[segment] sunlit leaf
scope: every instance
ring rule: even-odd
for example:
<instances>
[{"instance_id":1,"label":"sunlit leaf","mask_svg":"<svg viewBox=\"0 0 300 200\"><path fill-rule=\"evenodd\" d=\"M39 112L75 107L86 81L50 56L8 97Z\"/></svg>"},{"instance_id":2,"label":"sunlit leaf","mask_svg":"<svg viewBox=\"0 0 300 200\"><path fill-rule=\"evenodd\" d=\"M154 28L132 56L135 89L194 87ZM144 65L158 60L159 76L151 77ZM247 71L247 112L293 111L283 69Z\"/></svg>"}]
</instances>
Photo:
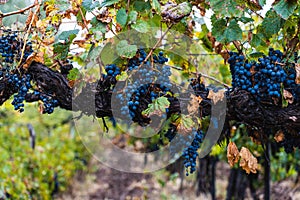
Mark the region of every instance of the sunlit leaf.
<instances>
[{"instance_id":1,"label":"sunlit leaf","mask_svg":"<svg viewBox=\"0 0 300 200\"><path fill-rule=\"evenodd\" d=\"M136 55L137 50L138 50L136 45L132 45L128 44L129 43L125 40L123 40L119 42L116 47L117 54L122 57L131 58Z\"/></svg>"}]
</instances>

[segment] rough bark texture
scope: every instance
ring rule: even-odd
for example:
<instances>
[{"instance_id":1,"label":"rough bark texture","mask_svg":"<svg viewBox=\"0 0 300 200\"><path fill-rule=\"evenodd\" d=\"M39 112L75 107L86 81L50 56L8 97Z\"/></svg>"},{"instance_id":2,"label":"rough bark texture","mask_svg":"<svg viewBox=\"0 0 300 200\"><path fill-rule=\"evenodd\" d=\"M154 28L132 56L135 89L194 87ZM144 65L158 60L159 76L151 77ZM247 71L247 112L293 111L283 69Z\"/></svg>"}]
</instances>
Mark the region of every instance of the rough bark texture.
<instances>
[{"instance_id":1,"label":"rough bark texture","mask_svg":"<svg viewBox=\"0 0 300 200\"><path fill-rule=\"evenodd\" d=\"M56 71L50 69L42 64L34 62L29 67L27 73L31 74L36 85L45 93L49 93L54 94L59 103L60 107L67 110L81 111L86 114L93 115L99 117L112 116L111 105L111 85L116 83L115 78L109 77L97 83L89 83L84 86L83 92L74 99L73 96L73 90L69 85L68 81L64 75ZM295 102L287 107L283 108L275 105L260 103L256 101L254 96L245 91L234 90L226 93L227 103L227 112L226 121L233 120L240 123L245 123L251 127L255 127L258 129L267 129L271 128L277 130L284 128L291 130L296 138L294 139L299 139L300 125L300 102ZM15 93L13 88L5 78L0 81L0 105L10 98L9 97ZM212 102L207 98L208 92L206 91L197 91L196 94L199 94L203 99L200 108L202 116L210 115L211 104ZM174 102L171 102L170 111L175 112L181 111L179 109L178 101L174 100ZM88 102L84 106L85 100L88 96L95 97L95 107ZM36 101L37 97L32 94L26 96L26 101L31 102Z\"/></svg>"}]
</instances>

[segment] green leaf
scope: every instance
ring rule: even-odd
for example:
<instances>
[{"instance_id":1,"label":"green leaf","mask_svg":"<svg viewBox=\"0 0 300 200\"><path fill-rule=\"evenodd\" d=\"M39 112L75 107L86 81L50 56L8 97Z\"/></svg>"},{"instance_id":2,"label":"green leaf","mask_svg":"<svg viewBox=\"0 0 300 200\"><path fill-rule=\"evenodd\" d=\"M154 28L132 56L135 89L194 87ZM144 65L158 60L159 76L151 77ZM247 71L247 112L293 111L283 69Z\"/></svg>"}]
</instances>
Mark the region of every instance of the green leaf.
<instances>
[{"instance_id":1,"label":"green leaf","mask_svg":"<svg viewBox=\"0 0 300 200\"><path fill-rule=\"evenodd\" d=\"M94 17L92 18L90 24L91 22L92 28L90 30L94 32L99 31L103 33L106 33L106 25L100 21L96 19L98 18Z\"/></svg>"},{"instance_id":2,"label":"green leaf","mask_svg":"<svg viewBox=\"0 0 300 200\"><path fill-rule=\"evenodd\" d=\"M255 52L252 52L248 55L252 58L258 58L263 56L265 54L261 52L253 51Z\"/></svg>"},{"instance_id":3,"label":"green leaf","mask_svg":"<svg viewBox=\"0 0 300 200\"><path fill-rule=\"evenodd\" d=\"M54 48L53 50L55 54L58 54L54 57L61 60L66 60L67 56L68 56L69 48L70 44L63 44L59 42L57 44L56 42L53 46Z\"/></svg>"},{"instance_id":4,"label":"green leaf","mask_svg":"<svg viewBox=\"0 0 300 200\"><path fill-rule=\"evenodd\" d=\"M110 6L121 1L122 0L103 0L100 6L101 7L105 7Z\"/></svg>"},{"instance_id":5,"label":"green leaf","mask_svg":"<svg viewBox=\"0 0 300 200\"><path fill-rule=\"evenodd\" d=\"M229 17L233 16L235 17L242 16L240 15L244 12L242 10L238 8L238 5L235 0L209 0L211 1L206 1L210 3L212 9L217 15L220 14L223 16L227 16Z\"/></svg>"},{"instance_id":6,"label":"green leaf","mask_svg":"<svg viewBox=\"0 0 300 200\"><path fill-rule=\"evenodd\" d=\"M138 14L136 11L131 11L128 16L128 23L131 24L136 22Z\"/></svg>"},{"instance_id":7,"label":"green leaf","mask_svg":"<svg viewBox=\"0 0 300 200\"><path fill-rule=\"evenodd\" d=\"M224 32L226 28L226 20L222 18L223 19L219 19L214 22L213 23L212 32L213 36L215 36L217 41L222 42L220 41L224 41Z\"/></svg>"},{"instance_id":8,"label":"green leaf","mask_svg":"<svg viewBox=\"0 0 300 200\"><path fill-rule=\"evenodd\" d=\"M266 13L266 16L263 21L262 24L262 29L260 30L264 31L262 33L268 38L272 37L272 35L278 33L281 28L283 25L284 20L278 15L274 11L270 10Z\"/></svg>"},{"instance_id":9,"label":"green leaf","mask_svg":"<svg viewBox=\"0 0 300 200\"><path fill-rule=\"evenodd\" d=\"M266 4L266 0L259 0L260 7L261 5L262 7Z\"/></svg>"},{"instance_id":10,"label":"green leaf","mask_svg":"<svg viewBox=\"0 0 300 200\"><path fill-rule=\"evenodd\" d=\"M87 59L90 60L94 60L98 58L99 58L100 55L103 48L104 47L99 46L95 47L94 44L90 49L88 53Z\"/></svg>"},{"instance_id":11,"label":"green leaf","mask_svg":"<svg viewBox=\"0 0 300 200\"><path fill-rule=\"evenodd\" d=\"M261 45L264 46L266 45L265 41L262 39L264 38L262 34L260 33L256 34L252 34L252 38L250 42L250 45L254 47L257 47Z\"/></svg>"},{"instance_id":12,"label":"green leaf","mask_svg":"<svg viewBox=\"0 0 300 200\"><path fill-rule=\"evenodd\" d=\"M280 0L273 8L280 17L286 20L292 15L297 6L297 1L291 0L293 1Z\"/></svg>"},{"instance_id":13,"label":"green leaf","mask_svg":"<svg viewBox=\"0 0 300 200\"><path fill-rule=\"evenodd\" d=\"M116 47L117 53L118 55L122 57L131 58L136 55L137 50L138 50L136 45L132 45L128 44L129 43L125 40L123 40L119 42Z\"/></svg>"},{"instance_id":14,"label":"green leaf","mask_svg":"<svg viewBox=\"0 0 300 200\"><path fill-rule=\"evenodd\" d=\"M77 68L73 68L73 69L69 71L68 76L67 75L68 80L76 80L79 76L80 72Z\"/></svg>"},{"instance_id":15,"label":"green leaf","mask_svg":"<svg viewBox=\"0 0 300 200\"><path fill-rule=\"evenodd\" d=\"M212 33L216 38L216 40L222 43L225 43L230 42L236 40L241 40L242 38L242 31L236 20L231 20L227 28L226 24L226 20L224 19L218 19L220 20L216 20L213 24Z\"/></svg>"},{"instance_id":16,"label":"green leaf","mask_svg":"<svg viewBox=\"0 0 300 200\"><path fill-rule=\"evenodd\" d=\"M126 25L127 20L128 16L125 8L122 8L118 10L116 17L117 22L123 27Z\"/></svg>"},{"instance_id":17,"label":"green leaf","mask_svg":"<svg viewBox=\"0 0 300 200\"><path fill-rule=\"evenodd\" d=\"M224 33L225 37L225 40L229 42L236 40L242 40L242 31L236 20L232 20L229 25L226 29Z\"/></svg>"},{"instance_id":18,"label":"green leaf","mask_svg":"<svg viewBox=\"0 0 300 200\"><path fill-rule=\"evenodd\" d=\"M93 0L83 0L82 4L83 8L87 11L91 11L95 9L95 8L100 6L100 5L99 1L95 0L97 1Z\"/></svg>"},{"instance_id":19,"label":"green leaf","mask_svg":"<svg viewBox=\"0 0 300 200\"><path fill-rule=\"evenodd\" d=\"M185 128L189 129L193 127L194 123L194 122L191 118L187 116L182 114L180 120L181 118L181 123Z\"/></svg>"},{"instance_id":20,"label":"green leaf","mask_svg":"<svg viewBox=\"0 0 300 200\"><path fill-rule=\"evenodd\" d=\"M151 5L154 10L158 13L162 12L161 11L161 6L158 0L151 0L150 3L151 1Z\"/></svg>"},{"instance_id":21,"label":"green leaf","mask_svg":"<svg viewBox=\"0 0 300 200\"><path fill-rule=\"evenodd\" d=\"M165 109L169 107L170 103L168 99L169 98L164 97L160 97L156 99L157 105L158 105L158 109L163 112L165 112Z\"/></svg>"},{"instance_id":22,"label":"green leaf","mask_svg":"<svg viewBox=\"0 0 300 200\"><path fill-rule=\"evenodd\" d=\"M79 29L75 29L75 30L64 31L59 34L57 38L59 40L65 40L65 41L69 40L69 41L74 39L78 33L79 31Z\"/></svg>"},{"instance_id":23,"label":"green leaf","mask_svg":"<svg viewBox=\"0 0 300 200\"><path fill-rule=\"evenodd\" d=\"M240 17L239 20L240 21L245 24L251 22L255 21L251 18L245 17Z\"/></svg>"},{"instance_id":24,"label":"green leaf","mask_svg":"<svg viewBox=\"0 0 300 200\"><path fill-rule=\"evenodd\" d=\"M144 21L140 20L138 20L137 23L132 25L131 27L137 31L141 33L145 33L149 31L149 27L150 28L148 23Z\"/></svg>"},{"instance_id":25,"label":"green leaf","mask_svg":"<svg viewBox=\"0 0 300 200\"><path fill-rule=\"evenodd\" d=\"M134 1L133 5L135 10L139 12L143 12L144 11L149 10L151 9L151 5L149 1L143 1L137 0L139 1Z\"/></svg>"}]
</instances>

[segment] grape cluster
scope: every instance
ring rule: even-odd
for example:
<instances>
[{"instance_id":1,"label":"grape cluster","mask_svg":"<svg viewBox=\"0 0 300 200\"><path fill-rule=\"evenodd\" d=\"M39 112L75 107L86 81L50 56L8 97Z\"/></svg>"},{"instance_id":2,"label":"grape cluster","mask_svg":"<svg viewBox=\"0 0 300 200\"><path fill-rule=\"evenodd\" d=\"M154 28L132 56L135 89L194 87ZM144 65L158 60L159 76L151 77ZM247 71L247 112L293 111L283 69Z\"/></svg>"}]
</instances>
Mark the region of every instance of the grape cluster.
<instances>
[{"instance_id":1,"label":"grape cluster","mask_svg":"<svg viewBox=\"0 0 300 200\"><path fill-rule=\"evenodd\" d=\"M199 149L204 137L204 132L201 130L196 130L198 131L193 131L192 133L194 137L193 142L187 147L183 150L182 156L184 159L184 165L186 169L186 174L187 176L192 173L196 170L196 162L198 155L198 149Z\"/></svg>"},{"instance_id":2,"label":"grape cluster","mask_svg":"<svg viewBox=\"0 0 300 200\"><path fill-rule=\"evenodd\" d=\"M53 94L48 94L48 95L41 93L38 91L34 91L34 93L33 93L36 97L43 102L43 113L45 113L49 114L53 113L54 109L54 108L58 106L58 101L54 98Z\"/></svg>"},{"instance_id":3,"label":"grape cluster","mask_svg":"<svg viewBox=\"0 0 300 200\"><path fill-rule=\"evenodd\" d=\"M244 56L230 51L230 57L228 61L230 68L232 76L232 84L233 88L238 88L244 90L246 90L257 97L258 100L269 100L272 98L280 98L281 94L282 84L286 88L294 88L296 85L295 80L296 74L295 70L293 66L286 66L281 63L283 60L283 53L270 47L268 55L258 59L258 62L252 61L250 62L246 61Z\"/></svg>"},{"instance_id":4,"label":"grape cluster","mask_svg":"<svg viewBox=\"0 0 300 200\"><path fill-rule=\"evenodd\" d=\"M8 82L12 87L12 88L16 93L12 102L13 107L14 105L14 110L18 110L20 112L24 112L24 102L26 99L26 95L28 94L33 95L35 96L37 100L41 100L43 103L43 113L46 113L51 114L54 110L54 108L58 106L58 101L55 99L53 94L49 94L47 95L36 90L33 91L33 93L30 93L30 90L33 90L31 82L32 78L30 74L22 74L24 75L16 74L12 73L8 67L3 67L0 71L0 80L4 78L8 80Z\"/></svg>"},{"instance_id":5,"label":"grape cluster","mask_svg":"<svg viewBox=\"0 0 300 200\"><path fill-rule=\"evenodd\" d=\"M23 45L23 41L22 40L18 38L18 36L17 32L12 32L14 31L6 30L7 34L1 36L0 39L0 51L2 59L2 62L4 62L8 65L12 64L15 60L19 60L20 59ZM26 60L27 57L33 52L32 48L32 44L31 42L27 42L24 53L23 59Z\"/></svg>"},{"instance_id":6,"label":"grape cluster","mask_svg":"<svg viewBox=\"0 0 300 200\"><path fill-rule=\"evenodd\" d=\"M32 86L30 82L31 80L31 76L32 75L28 74L22 76L18 76L17 74L12 74L9 76L8 83L9 83L13 84L14 88L14 89L18 91L17 94L14 95L14 100L12 101L12 105L13 105L15 110L19 110L19 112L23 112L24 110L24 103L25 97L29 90Z\"/></svg>"},{"instance_id":7,"label":"grape cluster","mask_svg":"<svg viewBox=\"0 0 300 200\"><path fill-rule=\"evenodd\" d=\"M111 65L107 65L105 68L105 70L107 74L107 76L110 76L115 77L120 74L120 68L118 67L114 64L109 64Z\"/></svg>"},{"instance_id":8,"label":"grape cluster","mask_svg":"<svg viewBox=\"0 0 300 200\"><path fill-rule=\"evenodd\" d=\"M143 61L146 59L147 55L144 49L139 49L136 57L129 60L127 68L129 70L138 70L131 75L133 79L132 83L128 81L127 86L124 91L116 95L122 106L121 109L121 113L124 117L129 115L131 119L140 119L142 111L147 108L149 103L155 99L162 96L166 95L166 93L170 91L171 84L169 78L171 74L170 67L164 64L169 60L164 56L163 52L159 52L158 56L153 54L153 67L149 60L142 65ZM168 112L168 109L165 110Z\"/></svg>"}]
</instances>

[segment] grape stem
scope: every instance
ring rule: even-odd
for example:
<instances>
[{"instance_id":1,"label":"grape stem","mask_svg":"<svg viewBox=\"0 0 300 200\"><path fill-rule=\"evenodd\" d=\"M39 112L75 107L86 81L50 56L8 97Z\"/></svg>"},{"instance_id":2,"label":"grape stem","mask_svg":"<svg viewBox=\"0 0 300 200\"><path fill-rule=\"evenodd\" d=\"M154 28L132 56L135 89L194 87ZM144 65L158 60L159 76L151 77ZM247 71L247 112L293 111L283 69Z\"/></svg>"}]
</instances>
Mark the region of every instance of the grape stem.
<instances>
[{"instance_id":1,"label":"grape stem","mask_svg":"<svg viewBox=\"0 0 300 200\"><path fill-rule=\"evenodd\" d=\"M139 66L139 68L148 60L153 53L154 51L158 46L169 31L174 24L173 23L169 26L168 27L168 28L162 35L156 43L151 49L147 56L146 57L143 61Z\"/></svg>"},{"instance_id":2,"label":"grape stem","mask_svg":"<svg viewBox=\"0 0 300 200\"><path fill-rule=\"evenodd\" d=\"M26 11L36 6L37 4L35 3L29 6L19 10L6 13L0 13L0 19L4 18L5 17L12 16L10 15L22 14Z\"/></svg>"},{"instance_id":3,"label":"grape stem","mask_svg":"<svg viewBox=\"0 0 300 200\"><path fill-rule=\"evenodd\" d=\"M203 73L190 72L195 75L200 75L205 78L207 78L216 82L222 85L227 88L230 88L231 86L213 77ZM183 71L183 69L179 67L174 66L170 66L170 67L175 69L178 70Z\"/></svg>"},{"instance_id":4,"label":"grape stem","mask_svg":"<svg viewBox=\"0 0 300 200\"><path fill-rule=\"evenodd\" d=\"M37 5L36 9L33 15L32 16L31 20L26 33L25 35L23 47L22 48L21 57L17 66L17 68L19 68L22 62L24 55L24 54L26 47L27 42L31 29L33 23L35 19L34 15L35 17L39 11L40 7L39 1L37 0L35 0L34 6L35 5Z\"/></svg>"}]
</instances>

